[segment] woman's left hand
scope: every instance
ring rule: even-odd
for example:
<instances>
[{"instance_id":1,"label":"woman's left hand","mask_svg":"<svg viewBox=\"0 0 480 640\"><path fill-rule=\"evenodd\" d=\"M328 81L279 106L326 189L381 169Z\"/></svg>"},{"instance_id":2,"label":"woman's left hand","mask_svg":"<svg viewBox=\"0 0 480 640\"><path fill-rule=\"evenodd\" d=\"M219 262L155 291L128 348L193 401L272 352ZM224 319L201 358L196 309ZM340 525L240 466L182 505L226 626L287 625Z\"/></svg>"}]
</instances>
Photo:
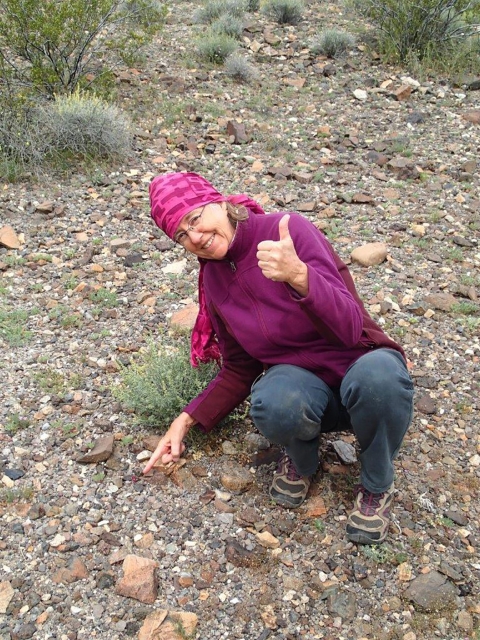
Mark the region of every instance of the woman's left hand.
<instances>
[{"instance_id":1,"label":"woman's left hand","mask_svg":"<svg viewBox=\"0 0 480 640\"><path fill-rule=\"evenodd\" d=\"M308 270L306 264L301 261L296 252L294 244L289 231L288 225L290 217L287 213L279 222L279 241L275 241L269 240L260 242L257 247L257 258L259 267L266 278L276 281L289 283L297 292L304 296L308 294Z\"/></svg>"}]
</instances>

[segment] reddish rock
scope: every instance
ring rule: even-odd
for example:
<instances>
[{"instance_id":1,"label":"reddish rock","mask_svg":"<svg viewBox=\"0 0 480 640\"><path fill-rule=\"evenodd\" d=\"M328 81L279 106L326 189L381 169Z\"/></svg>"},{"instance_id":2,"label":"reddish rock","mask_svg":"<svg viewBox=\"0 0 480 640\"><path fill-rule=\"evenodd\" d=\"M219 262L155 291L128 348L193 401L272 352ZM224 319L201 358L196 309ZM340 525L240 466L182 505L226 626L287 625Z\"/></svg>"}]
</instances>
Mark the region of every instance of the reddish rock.
<instances>
[{"instance_id":1,"label":"reddish rock","mask_svg":"<svg viewBox=\"0 0 480 640\"><path fill-rule=\"evenodd\" d=\"M351 258L352 262L356 262L363 266L371 266L380 264L386 259L388 252L388 248L384 243L378 242L368 243L353 250L351 254Z\"/></svg>"},{"instance_id":2,"label":"reddish rock","mask_svg":"<svg viewBox=\"0 0 480 640\"><path fill-rule=\"evenodd\" d=\"M480 110L474 110L476 111L471 111L464 114L462 115L463 119L474 124L480 124Z\"/></svg>"},{"instance_id":3,"label":"reddish rock","mask_svg":"<svg viewBox=\"0 0 480 640\"><path fill-rule=\"evenodd\" d=\"M21 245L20 241L18 237L13 228L9 225L5 225L0 228L0 244L9 249L18 249Z\"/></svg>"},{"instance_id":4,"label":"reddish rock","mask_svg":"<svg viewBox=\"0 0 480 640\"><path fill-rule=\"evenodd\" d=\"M172 316L170 320L170 324L175 327L191 330L193 329L195 322L197 318L199 309L197 304L190 304L176 312Z\"/></svg>"},{"instance_id":5,"label":"reddish rock","mask_svg":"<svg viewBox=\"0 0 480 640\"><path fill-rule=\"evenodd\" d=\"M412 92L412 87L409 85L403 85L393 92L393 97L398 101L402 101L407 100L410 96Z\"/></svg>"},{"instance_id":6,"label":"reddish rock","mask_svg":"<svg viewBox=\"0 0 480 640\"><path fill-rule=\"evenodd\" d=\"M234 144L243 144L249 141L246 132L244 124L240 123L236 121L229 121L227 124L227 131L228 135L232 137Z\"/></svg>"},{"instance_id":7,"label":"reddish rock","mask_svg":"<svg viewBox=\"0 0 480 640\"><path fill-rule=\"evenodd\" d=\"M67 568L63 568L56 572L52 578L53 582L60 584L69 584L87 578L89 574L85 565L80 558L74 558Z\"/></svg>"},{"instance_id":8,"label":"reddish rock","mask_svg":"<svg viewBox=\"0 0 480 640\"><path fill-rule=\"evenodd\" d=\"M49 201L44 201L36 205L35 209L37 212L44 213L49 213L53 212L54 208L54 206L53 202Z\"/></svg>"},{"instance_id":9,"label":"reddish rock","mask_svg":"<svg viewBox=\"0 0 480 640\"><path fill-rule=\"evenodd\" d=\"M156 561L143 557L132 555L127 555L123 563L123 570L124 574L117 584L115 591L118 595L131 598L147 604L153 604L157 598L158 586L158 582L155 571L158 565Z\"/></svg>"},{"instance_id":10,"label":"reddish rock","mask_svg":"<svg viewBox=\"0 0 480 640\"><path fill-rule=\"evenodd\" d=\"M0 582L0 614L5 614L14 594L14 590L11 585L9 581Z\"/></svg>"},{"instance_id":11,"label":"reddish rock","mask_svg":"<svg viewBox=\"0 0 480 640\"><path fill-rule=\"evenodd\" d=\"M106 461L112 455L114 442L114 437L112 433L106 436L98 438L95 442L93 449L76 461L80 463L96 463Z\"/></svg>"},{"instance_id":12,"label":"reddish rock","mask_svg":"<svg viewBox=\"0 0 480 640\"><path fill-rule=\"evenodd\" d=\"M164 610L157 610L147 616L138 634L138 640L180 640L187 637L193 637L198 623L198 619L196 614L187 612L179 612Z\"/></svg>"}]
</instances>

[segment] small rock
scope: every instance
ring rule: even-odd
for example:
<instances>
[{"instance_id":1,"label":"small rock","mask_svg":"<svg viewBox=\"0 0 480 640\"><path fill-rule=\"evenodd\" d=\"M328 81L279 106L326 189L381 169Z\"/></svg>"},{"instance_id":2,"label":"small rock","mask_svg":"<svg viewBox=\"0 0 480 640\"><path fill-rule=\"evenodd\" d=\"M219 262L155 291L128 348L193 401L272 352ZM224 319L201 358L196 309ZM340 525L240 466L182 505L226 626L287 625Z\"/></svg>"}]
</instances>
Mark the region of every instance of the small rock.
<instances>
[{"instance_id":1,"label":"small rock","mask_svg":"<svg viewBox=\"0 0 480 640\"><path fill-rule=\"evenodd\" d=\"M227 122L227 134L233 138L233 144L243 144L248 142L248 137L246 133L244 124L232 120Z\"/></svg>"},{"instance_id":2,"label":"small rock","mask_svg":"<svg viewBox=\"0 0 480 640\"><path fill-rule=\"evenodd\" d=\"M242 493L249 489L253 482L252 474L249 471L238 465L232 465L228 470L222 474L220 479L222 484L226 489L235 493Z\"/></svg>"},{"instance_id":3,"label":"small rock","mask_svg":"<svg viewBox=\"0 0 480 640\"><path fill-rule=\"evenodd\" d=\"M463 579L463 575L458 571L452 567L444 560L440 561L439 571L448 577L452 580L456 582L461 582Z\"/></svg>"},{"instance_id":4,"label":"small rock","mask_svg":"<svg viewBox=\"0 0 480 640\"><path fill-rule=\"evenodd\" d=\"M368 95L366 91L361 89L357 89L353 91L353 94L356 99L360 101L366 101L368 97Z\"/></svg>"},{"instance_id":5,"label":"small rock","mask_svg":"<svg viewBox=\"0 0 480 640\"><path fill-rule=\"evenodd\" d=\"M457 622L457 626L465 632L469 632L473 631L473 619L472 615L468 612L463 610L458 613Z\"/></svg>"},{"instance_id":6,"label":"small rock","mask_svg":"<svg viewBox=\"0 0 480 640\"><path fill-rule=\"evenodd\" d=\"M346 464L354 464L357 462L357 458L355 448L351 444L346 442L342 440L337 440L332 443L332 446L342 462Z\"/></svg>"},{"instance_id":7,"label":"small rock","mask_svg":"<svg viewBox=\"0 0 480 640\"><path fill-rule=\"evenodd\" d=\"M450 608L454 605L458 591L456 587L442 575L436 571L432 571L415 578L405 592L405 597L413 601L421 610L430 611L439 611Z\"/></svg>"},{"instance_id":8,"label":"small rock","mask_svg":"<svg viewBox=\"0 0 480 640\"><path fill-rule=\"evenodd\" d=\"M2 472L12 480L15 481L21 478L25 475L25 472L21 470L17 469L6 469Z\"/></svg>"},{"instance_id":9,"label":"small rock","mask_svg":"<svg viewBox=\"0 0 480 640\"><path fill-rule=\"evenodd\" d=\"M329 613L333 616L338 616L343 619L341 620L350 621L355 618L357 609L355 596L351 593L345 592L331 593L327 599L327 605Z\"/></svg>"},{"instance_id":10,"label":"small rock","mask_svg":"<svg viewBox=\"0 0 480 640\"><path fill-rule=\"evenodd\" d=\"M77 462L84 464L85 463L97 463L106 461L112 455L114 443L114 434L109 434L109 435L98 438L95 442L93 449L77 460Z\"/></svg>"},{"instance_id":11,"label":"small rock","mask_svg":"<svg viewBox=\"0 0 480 640\"><path fill-rule=\"evenodd\" d=\"M237 448L233 442L226 440L222 442L221 447L224 454L229 455L235 455L237 452Z\"/></svg>"},{"instance_id":12,"label":"small rock","mask_svg":"<svg viewBox=\"0 0 480 640\"><path fill-rule=\"evenodd\" d=\"M199 309L198 304L189 304L182 309L178 310L171 316L170 323L172 327L176 327L189 330L192 330L195 324L198 315Z\"/></svg>"},{"instance_id":13,"label":"small rock","mask_svg":"<svg viewBox=\"0 0 480 640\"><path fill-rule=\"evenodd\" d=\"M158 582L155 574L155 570L158 565L156 561L146 558L134 555L127 555L123 563L123 570L124 574L117 584L115 591L118 595L135 599L146 604L153 604L156 600L158 588Z\"/></svg>"},{"instance_id":14,"label":"small rock","mask_svg":"<svg viewBox=\"0 0 480 640\"><path fill-rule=\"evenodd\" d=\"M451 310L452 306L457 302L456 298L450 293L433 293L425 296L425 300L429 307L447 312Z\"/></svg>"},{"instance_id":15,"label":"small rock","mask_svg":"<svg viewBox=\"0 0 480 640\"><path fill-rule=\"evenodd\" d=\"M463 527L467 525L469 521L466 515L460 511L454 510L450 510L445 513L445 517L446 517L450 519L458 525Z\"/></svg>"},{"instance_id":16,"label":"small rock","mask_svg":"<svg viewBox=\"0 0 480 640\"><path fill-rule=\"evenodd\" d=\"M474 124L480 124L480 110L476 110L474 111L466 112L466 113L462 115L463 119Z\"/></svg>"},{"instance_id":17,"label":"small rock","mask_svg":"<svg viewBox=\"0 0 480 640\"><path fill-rule=\"evenodd\" d=\"M12 640L27 640L33 637L36 633L37 629L34 623L27 623L21 625L17 631L13 632L11 636Z\"/></svg>"},{"instance_id":18,"label":"small rock","mask_svg":"<svg viewBox=\"0 0 480 640\"><path fill-rule=\"evenodd\" d=\"M9 249L16 249L20 248L21 244L19 239L13 228L9 225L5 225L0 228L0 244Z\"/></svg>"},{"instance_id":19,"label":"small rock","mask_svg":"<svg viewBox=\"0 0 480 640\"><path fill-rule=\"evenodd\" d=\"M9 581L4 581L0 583L0 614L5 614L10 603L13 597L15 592Z\"/></svg>"},{"instance_id":20,"label":"small rock","mask_svg":"<svg viewBox=\"0 0 480 640\"><path fill-rule=\"evenodd\" d=\"M280 546L280 542L277 538L267 531L263 531L263 532L255 534L260 544L265 547L271 549L275 549Z\"/></svg>"},{"instance_id":21,"label":"small rock","mask_svg":"<svg viewBox=\"0 0 480 640\"><path fill-rule=\"evenodd\" d=\"M227 544L225 552L225 556L228 561L236 567L242 567L247 568L258 567L265 559L266 553L262 549L260 552L246 549L239 543L234 540L230 540Z\"/></svg>"},{"instance_id":22,"label":"small rock","mask_svg":"<svg viewBox=\"0 0 480 640\"><path fill-rule=\"evenodd\" d=\"M402 101L407 100L410 96L412 92L412 88L411 86L407 84L403 84L403 85L394 91L392 95L398 101Z\"/></svg>"},{"instance_id":23,"label":"small rock","mask_svg":"<svg viewBox=\"0 0 480 640\"><path fill-rule=\"evenodd\" d=\"M89 574L85 565L80 558L74 558L71 562L68 568L63 568L56 572L52 578L53 582L60 584L70 584L77 581L88 578Z\"/></svg>"},{"instance_id":24,"label":"small rock","mask_svg":"<svg viewBox=\"0 0 480 640\"><path fill-rule=\"evenodd\" d=\"M49 201L43 201L35 206L35 210L36 212L45 213L49 213L53 212L54 208L54 206L53 202Z\"/></svg>"},{"instance_id":25,"label":"small rock","mask_svg":"<svg viewBox=\"0 0 480 640\"><path fill-rule=\"evenodd\" d=\"M136 253L132 253L125 256L124 261L124 266L127 267L132 267L136 264L143 262L143 258L141 254Z\"/></svg>"},{"instance_id":26,"label":"small rock","mask_svg":"<svg viewBox=\"0 0 480 640\"><path fill-rule=\"evenodd\" d=\"M380 264L386 259L388 252L388 248L384 243L378 242L368 243L360 247L358 247L351 252L351 260L358 263L363 266L371 266Z\"/></svg>"},{"instance_id":27,"label":"small rock","mask_svg":"<svg viewBox=\"0 0 480 640\"><path fill-rule=\"evenodd\" d=\"M245 451L253 453L257 451L267 450L270 446L270 442L262 435L257 433L249 433L244 437L244 441Z\"/></svg>"},{"instance_id":28,"label":"small rock","mask_svg":"<svg viewBox=\"0 0 480 640\"><path fill-rule=\"evenodd\" d=\"M158 610L151 613L146 617L142 627L139 631L138 640L180 640L185 637L190 638L194 637L196 628L198 623L198 618L196 614L188 612L162 610Z\"/></svg>"},{"instance_id":29,"label":"small rock","mask_svg":"<svg viewBox=\"0 0 480 640\"><path fill-rule=\"evenodd\" d=\"M425 394L420 396L416 399L415 405L417 410L424 414L429 415L436 414L437 410L437 404L434 398L432 398L429 394Z\"/></svg>"},{"instance_id":30,"label":"small rock","mask_svg":"<svg viewBox=\"0 0 480 640\"><path fill-rule=\"evenodd\" d=\"M179 275L183 273L186 267L187 263L187 259L182 259L182 260L171 263L161 268L161 271L166 274Z\"/></svg>"}]
</instances>

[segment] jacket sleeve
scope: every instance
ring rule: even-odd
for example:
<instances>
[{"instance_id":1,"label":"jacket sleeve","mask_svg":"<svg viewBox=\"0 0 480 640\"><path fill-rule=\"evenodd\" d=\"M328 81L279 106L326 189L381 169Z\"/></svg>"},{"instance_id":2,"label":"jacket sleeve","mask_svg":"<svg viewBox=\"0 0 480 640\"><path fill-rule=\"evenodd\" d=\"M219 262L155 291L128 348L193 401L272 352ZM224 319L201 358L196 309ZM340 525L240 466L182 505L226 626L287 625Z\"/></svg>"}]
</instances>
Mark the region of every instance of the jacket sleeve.
<instances>
[{"instance_id":1,"label":"jacket sleeve","mask_svg":"<svg viewBox=\"0 0 480 640\"><path fill-rule=\"evenodd\" d=\"M363 324L363 312L361 306L347 286L336 264L334 254L329 243L322 233L307 220L298 214L294 214L290 216L289 229L298 257L308 266L308 296L302 297L288 285L291 297L298 302L299 306L308 316L320 334L330 342L334 344L350 347L357 345L362 334Z\"/></svg>"},{"instance_id":2,"label":"jacket sleeve","mask_svg":"<svg viewBox=\"0 0 480 640\"><path fill-rule=\"evenodd\" d=\"M202 431L208 432L219 422L250 395L251 387L254 381L263 371L262 363L250 356L238 343L229 332L225 324L216 311L209 306L209 312L222 356L222 366L218 374L209 384L206 389L188 404L183 410L195 419Z\"/></svg>"}]
</instances>

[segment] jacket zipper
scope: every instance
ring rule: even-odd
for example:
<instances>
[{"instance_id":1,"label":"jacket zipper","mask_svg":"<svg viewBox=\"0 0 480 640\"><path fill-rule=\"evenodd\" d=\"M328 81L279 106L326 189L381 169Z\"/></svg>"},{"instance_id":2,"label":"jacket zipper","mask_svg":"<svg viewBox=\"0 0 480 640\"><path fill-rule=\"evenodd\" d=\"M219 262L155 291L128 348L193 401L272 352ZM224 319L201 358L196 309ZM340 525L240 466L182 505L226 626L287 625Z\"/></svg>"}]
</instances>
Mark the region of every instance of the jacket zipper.
<instances>
[{"instance_id":1,"label":"jacket zipper","mask_svg":"<svg viewBox=\"0 0 480 640\"><path fill-rule=\"evenodd\" d=\"M234 262L233 261L229 261L230 267L232 271L232 272L236 272L236 266Z\"/></svg>"}]
</instances>

